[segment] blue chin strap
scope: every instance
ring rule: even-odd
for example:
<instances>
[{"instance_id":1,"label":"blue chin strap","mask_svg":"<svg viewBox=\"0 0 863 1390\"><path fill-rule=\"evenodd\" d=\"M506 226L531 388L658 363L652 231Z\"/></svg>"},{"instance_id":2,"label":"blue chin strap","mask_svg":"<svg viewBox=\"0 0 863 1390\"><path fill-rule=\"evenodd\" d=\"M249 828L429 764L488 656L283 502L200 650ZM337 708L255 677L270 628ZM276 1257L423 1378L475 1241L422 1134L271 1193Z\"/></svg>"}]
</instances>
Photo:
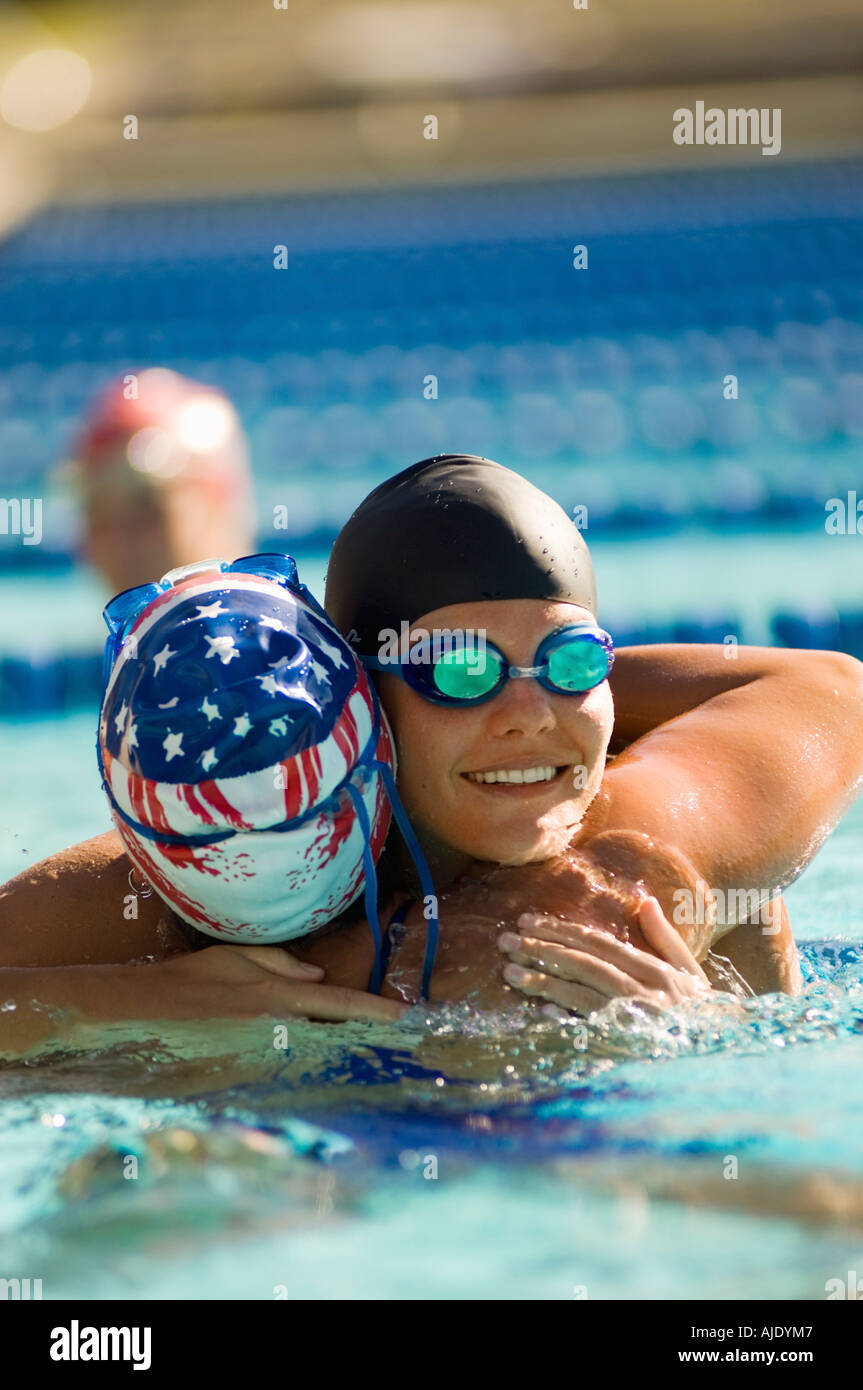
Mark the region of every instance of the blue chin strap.
<instances>
[{"instance_id":1,"label":"blue chin strap","mask_svg":"<svg viewBox=\"0 0 863 1390\"><path fill-rule=\"evenodd\" d=\"M437 899L428 865L417 838L401 802L390 767L377 759L371 759L362 765L378 772L382 778L394 816L411 856L419 877L424 899L430 900L426 913L428 924L421 985L421 998L428 1001L439 936ZM363 834L363 852L366 914L373 937L375 948L375 960L368 992L379 993L383 982L384 966L383 942L377 907L377 874L370 846L370 826L365 804L356 788L348 783L347 790L352 799Z\"/></svg>"}]
</instances>

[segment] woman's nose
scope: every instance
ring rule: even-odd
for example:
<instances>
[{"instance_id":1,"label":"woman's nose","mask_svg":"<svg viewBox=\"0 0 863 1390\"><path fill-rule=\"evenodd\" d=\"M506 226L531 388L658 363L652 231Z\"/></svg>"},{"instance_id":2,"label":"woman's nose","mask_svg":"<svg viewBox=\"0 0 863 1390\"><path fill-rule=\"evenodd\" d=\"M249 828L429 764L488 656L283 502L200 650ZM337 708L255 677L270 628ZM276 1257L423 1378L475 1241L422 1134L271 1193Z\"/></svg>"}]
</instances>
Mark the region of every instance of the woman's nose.
<instances>
[{"instance_id":1,"label":"woman's nose","mask_svg":"<svg viewBox=\"0 0 863 1390\"><path fill-rule=\"evenodd\" d=\"M489 731L498 736L510 732L528 733L532 734L553 728L557 722L555 713L549 694L535 678L509 678L502 689L487 706Z\"/></svg>"}]
</instances>

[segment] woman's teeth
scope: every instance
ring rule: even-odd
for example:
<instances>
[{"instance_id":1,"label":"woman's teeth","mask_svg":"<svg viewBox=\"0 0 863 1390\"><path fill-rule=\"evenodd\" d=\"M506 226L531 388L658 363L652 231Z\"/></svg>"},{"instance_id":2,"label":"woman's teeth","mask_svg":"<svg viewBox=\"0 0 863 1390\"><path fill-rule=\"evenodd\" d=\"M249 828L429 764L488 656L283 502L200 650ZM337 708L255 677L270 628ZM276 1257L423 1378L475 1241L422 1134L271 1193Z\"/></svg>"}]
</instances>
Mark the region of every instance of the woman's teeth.
<instances>
[{"instance_id":1,"label":"woman's teeth","mask_svg":"<svg viewBox=\"0 0 863 1390\"><path fill-rule=\"evenodd\" d=\"M517 784L542 782L551 780L556 776L557 768L550 766L539 766L534 768L502 770L483 772L470 772L465 775L470 780L482 783L512 783Z\"/></svg>"}]
</instances>

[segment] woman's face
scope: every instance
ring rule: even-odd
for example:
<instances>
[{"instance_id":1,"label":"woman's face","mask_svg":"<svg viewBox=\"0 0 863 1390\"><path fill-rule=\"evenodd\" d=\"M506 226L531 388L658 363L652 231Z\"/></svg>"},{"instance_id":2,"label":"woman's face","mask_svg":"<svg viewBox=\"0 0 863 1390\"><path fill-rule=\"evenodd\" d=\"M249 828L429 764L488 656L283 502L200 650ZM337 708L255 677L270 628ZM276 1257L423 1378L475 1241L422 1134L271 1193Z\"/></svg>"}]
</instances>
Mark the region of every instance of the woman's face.
<instances>
[{"instance_id":1,"label":"woman's face","mask_svg":"<svg viewBox=\"0 0 863 1390\"><path fill-rule=\"evenodd\" d=\"M458 855L504 864L520 864L551 858L565 849L601 784L613 722L613 702L607 681L581 695L556 694L532 679L509 679L494 697L474 708L430 703L394 674L382 673L379 685L381 700L392 725L397 745L399 790L408 815L426 847L456 862ZM412 624L412 629L484 629L487 640L497 646L513 665L531 666L540 643L552 631L592 617L586 610L570 603L528 599L457 604L433 611ZM554 767L551 781L482 783L469 774Z\"/></svg>"}]
</instances>

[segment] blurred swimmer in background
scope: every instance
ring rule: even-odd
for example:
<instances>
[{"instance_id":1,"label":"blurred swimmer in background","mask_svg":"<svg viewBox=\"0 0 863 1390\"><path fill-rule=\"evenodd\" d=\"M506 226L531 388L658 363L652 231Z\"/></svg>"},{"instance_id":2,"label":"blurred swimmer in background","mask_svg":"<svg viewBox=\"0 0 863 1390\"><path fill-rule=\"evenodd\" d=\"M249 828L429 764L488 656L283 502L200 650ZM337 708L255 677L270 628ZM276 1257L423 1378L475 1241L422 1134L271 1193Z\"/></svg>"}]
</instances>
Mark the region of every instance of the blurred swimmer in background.
<instances>
[{"instance_id":1,"label":"blurred swimmer in background","mask_svg":"<svg viewBox=\"0 0 863 1390\"><path fill-rule=\"evenodd\" d=\"M83 509L83 553L113 592L139 585L156 575L211 556L244 554L254 550L254 511L247 443L236 410L223 392L158 366L117 379L97 398L75 443L69 472Z\"/></svg>"}]
</instances>

